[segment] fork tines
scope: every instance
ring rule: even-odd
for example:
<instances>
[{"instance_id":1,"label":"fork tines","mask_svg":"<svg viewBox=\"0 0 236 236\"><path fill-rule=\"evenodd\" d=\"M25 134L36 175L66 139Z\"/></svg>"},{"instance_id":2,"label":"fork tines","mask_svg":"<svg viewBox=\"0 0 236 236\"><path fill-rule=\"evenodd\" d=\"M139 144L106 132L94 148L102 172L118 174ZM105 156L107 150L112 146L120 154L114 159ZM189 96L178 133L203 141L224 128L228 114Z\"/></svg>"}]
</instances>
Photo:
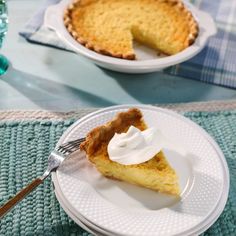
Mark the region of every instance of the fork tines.
<instances>
[{"instance_id":1,"label":"fork tines","mask_svg":"<svg viewBox=\"0 0 236 236\"><path fill-rule=\"evenodd\" d=\"M56 150L62 153L63 154L70 154L75 151L79 149L80 144L86 139L84 138L80 138L72 141L70 141L59 146Z\"/></svg>"}]
</instances>

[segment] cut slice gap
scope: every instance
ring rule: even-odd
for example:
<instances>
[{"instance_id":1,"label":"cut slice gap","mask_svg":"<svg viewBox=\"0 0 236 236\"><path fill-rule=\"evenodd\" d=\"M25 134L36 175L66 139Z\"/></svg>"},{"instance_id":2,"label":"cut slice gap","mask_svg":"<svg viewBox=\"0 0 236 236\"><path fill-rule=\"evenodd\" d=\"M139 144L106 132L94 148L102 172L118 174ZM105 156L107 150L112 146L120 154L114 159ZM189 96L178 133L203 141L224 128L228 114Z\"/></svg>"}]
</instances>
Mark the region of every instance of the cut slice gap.
<instances>
[{"instance_id":1,"label":"cut slice gap","mask_svg":"<svg viewBox=\"0 0 236 236\"><path fill-rule=\"evenodd\" d=\"M134 24L131 28L131 32L134 42L133 41L133 46L136 56L137 59L145 60L150 59L161 58L166 57L169 55L165 53L160 49L167 47L166 46L167 42L163 41L160 36L160 40L156 40L156 35L152 34L147 30L141 29L141 27Z\"/></svg>"},{"instance_id":2,"label":"cut slice gap","mask_svg":"<svg viewBox=\"0 0 236 236\"><path fill-rule=\"evenodd\" d=\"M138 60L147 60L161 58L167 57L168 55L164 53L159 50L151 43L148 42L150 41L154 41L150 35L146 35L148 36L146 37L139 38L142 33L143 32L139 30L139 27L131 27L130 33L131 33L133 40L132 45L133 51L135 55L135 59Z\"/></svg>"},{"instance_id":3,"label":"cut slice gap","mask_svg":"<svg viewBox=\"0 0 236 236\"><path fill-rule=\"evenodd\" d=\"M135 53L136 59L136 60L143 61L152 59L163 58L168 56L149 47L144 44L141 43L135 40L133 40L133 49Z\"/></svg>"}]
</instances>

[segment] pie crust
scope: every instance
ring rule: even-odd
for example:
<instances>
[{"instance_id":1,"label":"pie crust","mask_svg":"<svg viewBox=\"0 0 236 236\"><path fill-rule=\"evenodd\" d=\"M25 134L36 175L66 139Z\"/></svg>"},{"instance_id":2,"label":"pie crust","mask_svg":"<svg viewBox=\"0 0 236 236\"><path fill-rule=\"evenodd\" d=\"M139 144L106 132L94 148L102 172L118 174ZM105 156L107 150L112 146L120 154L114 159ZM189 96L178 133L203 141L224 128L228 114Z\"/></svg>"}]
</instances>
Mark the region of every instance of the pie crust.
<instances>
[{"instance_id":1,"label":"pie crust","mask_svg":"<svg viewBox=\"0 0 236 236\"><path fill-rule=\"evenodd\" d=\"M198 25L192 14L180 0L76 0L65 9L64 18L64 23L67 29L74 39L87 48L95 51L101 54L108 55L114 57L132 60L137 59L133 48L133 39L154 49L159 53L163 53L167 55L173 55L183 50L193 44L198 34Z\"/></svg>"},{"instance_id":2,"label":"pie crust","mask_svg":"<svg viewBox=\"0 0 236 236\"><path fill-rule=\"evenodd\" d=\"M143 119L141 111L136 108L132 108L127 111L118 113L115 118L103 125L95 128L88 133L84 142L80 146L80 150L85 151L88 159L97 169L100 172L106 177L127 182L133 184L148 188L157 191L174 195L179 196L179 187L177 174L175 172L169 164L163 152L161 151L148 161L139 164L123 165L110 160L107 150L108 143L114 135L116 133L123 133L127 131L131 125L132 125L141 130L145 130L147 127Z\"/></svg>"}]
</instances>

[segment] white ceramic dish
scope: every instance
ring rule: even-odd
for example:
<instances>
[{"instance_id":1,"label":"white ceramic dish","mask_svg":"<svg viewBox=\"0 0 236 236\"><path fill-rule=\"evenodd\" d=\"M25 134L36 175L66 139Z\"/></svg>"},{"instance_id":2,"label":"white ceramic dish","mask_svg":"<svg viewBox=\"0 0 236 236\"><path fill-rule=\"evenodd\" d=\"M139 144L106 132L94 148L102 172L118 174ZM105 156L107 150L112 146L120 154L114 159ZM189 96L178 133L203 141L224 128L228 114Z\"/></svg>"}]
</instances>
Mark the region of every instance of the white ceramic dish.
<instances>
[{"instance_id":1,"label":"white ceramic dish","mask_svg":"<svg viewBox=\"0 0 236 236\"><path fill-rule=\"evenodd\" d=\"M178 64L187 60L194 56L202 50L206 44L210 36L214 35L216 32L216 27L214 22L211 16L207 13L199 10L191 4L187 3L186 4L196 19L199 25L199 35L196 40L195 43L183 51L175 55L158 58L155 52L142 46L135 44L135 51L137 55L138 60L133 61L115 58L103 55L100 54L88 49L82 45L79 44L68 32L64 25L63 20L63 13L65 9L72 0L62 0L59 4L48 7L45 14L44 25L49 28L53 29L64 43L69 46L72 50L88 58L98 65L105 68L116 71L130 73L144 73L157 71L165 68L170 66Z\"/></svg>"},{"instance_id":2,"label":"white ceramic dish","mask_svg":"<svg viewBox=\"0 0 236 236\"><path fill-rule=\"evenodd\" d=\"M221 151L218 146L214 141L207 133L194 123L182 116L168 110L143 105L135 106L141 108L147 125L159 128L170 141L170 143L178 143L173 150L172 145L164 149L169 162L173 166L180 178L181 194L181 200L146 189L121 182L110 180L100 175L92 165L87 160L82 152L78 152L65 162L52 177L57 193L60 192L61 196L59 200L64 199L66 210L88 225L93 226L99 233L99 229L119 235L187 235L200 234L213 224L223 210L228 196L229 184L229 176L227 164ZM131 107L124 105L122 106L116 106L104 109L86 116L78 121L71 127L67 130L60 140L59 144L79 137L83 137L93 128L111 119L116 113Z\"/></svg>"},{"instance_id":3,"label":"white ceramic dish","mask_svg":"<svg viewBox=\"0 0 236 236\"><path fill-rule=\"evenodd\" d=\"M63 197L63 195L60 190L59 186L57 186L55 190L55 193L58 200L60 204L65 211L68 215L75 223L88 232L95 236L107 235L105 231L98 228L99 231L96 230L97 227L93 225L81 216L75 215L71 212L70 211L67 207L66 201Z\"/></svg>"}]
</instances>

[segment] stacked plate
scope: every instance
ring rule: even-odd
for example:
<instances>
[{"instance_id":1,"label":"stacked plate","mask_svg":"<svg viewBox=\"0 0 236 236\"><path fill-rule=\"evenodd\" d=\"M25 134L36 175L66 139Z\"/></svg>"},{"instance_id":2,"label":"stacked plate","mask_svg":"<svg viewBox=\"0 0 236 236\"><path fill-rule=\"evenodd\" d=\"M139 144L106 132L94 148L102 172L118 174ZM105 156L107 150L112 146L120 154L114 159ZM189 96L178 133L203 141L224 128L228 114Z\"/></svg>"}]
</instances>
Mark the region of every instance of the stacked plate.
<instances>
[{"instance_id":1,"label":"stacked plate","mask_svg":"<svg viewBox=\"0 0 236 236\"><path fill-rule=\"evenodd\" d=\"M169 110L143 105L136 106L142 111L145 121L149 127L157 127L170 140L170 146L165 147L164 151L169 162L176 171L179 177L181 192L180 198L158 193L141 187L105 178L86 160L84 152L78 152L71 156L53 175L56 195L61 205L70 217L81 227L95 235L152 235L194 235L202 233L214 223L223 210L228 196L229 184L229 177L228 168L222 152L213 139L200 127L188 119ZM124 105L111 107L92 113L79 120L65 132L58 144L85 136L93 128L102 124L111 119L119 112L126 110L131 106Z\"/></svg>"}]
</instances>

